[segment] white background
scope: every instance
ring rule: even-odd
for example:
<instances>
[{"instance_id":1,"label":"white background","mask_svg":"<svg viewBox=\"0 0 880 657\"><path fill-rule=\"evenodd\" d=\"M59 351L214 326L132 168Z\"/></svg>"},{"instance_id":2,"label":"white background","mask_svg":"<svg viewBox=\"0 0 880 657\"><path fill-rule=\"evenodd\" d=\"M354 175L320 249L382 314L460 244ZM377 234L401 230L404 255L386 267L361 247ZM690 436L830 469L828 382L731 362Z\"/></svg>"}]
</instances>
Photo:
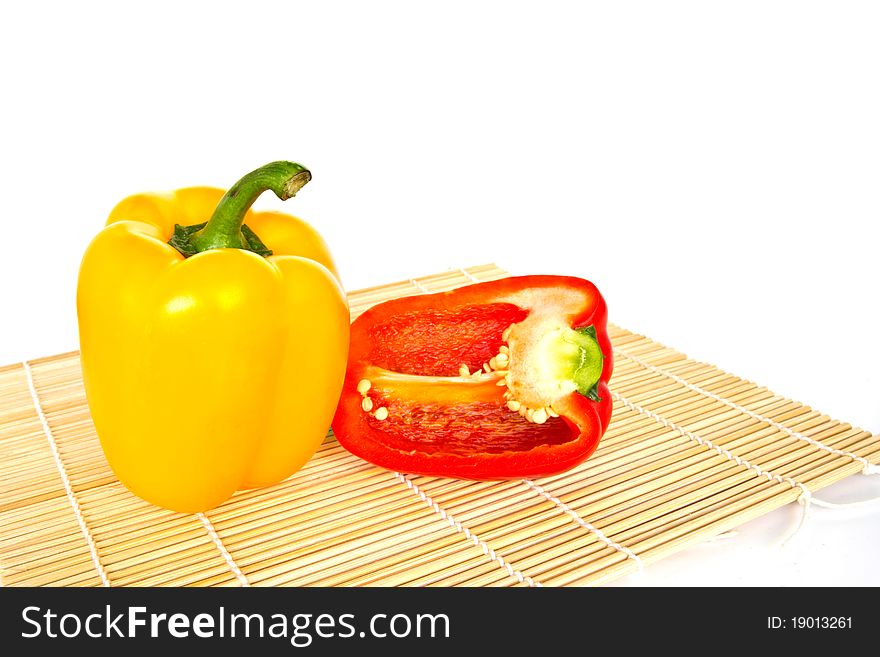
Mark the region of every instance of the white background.
<instances>
[{"instance_id":1,"label":"white background","mask_svg":"<svg viewBox=\"0 0 880 657\"><path fill-rule=\"evenodd\" d=\"M129 193L201 184L228 186L242 174L274 159L294 159L311 168L314 180L283 208L310 221L326 236L349 290L492 260L515 273L570 273L594 280L607 298L612 321L864 428L880 433L880 364L877 255L880 207L880 9L875 2L470 2L374 2L17 3L3 7L0 55L3 69L2 140L2 311L0 364L76 349L75 286L80 256L114 204ZM621 584L769 585L880 584L878 511L816 511L808 531L784 551L774 545L798 516L794 504L747 526L735 538L690 549ZM838 502L880 494L878 477L854 477L824 493ZM281 209L281 201L266 197L258 205Z\"/></svg>"}]
</instances>

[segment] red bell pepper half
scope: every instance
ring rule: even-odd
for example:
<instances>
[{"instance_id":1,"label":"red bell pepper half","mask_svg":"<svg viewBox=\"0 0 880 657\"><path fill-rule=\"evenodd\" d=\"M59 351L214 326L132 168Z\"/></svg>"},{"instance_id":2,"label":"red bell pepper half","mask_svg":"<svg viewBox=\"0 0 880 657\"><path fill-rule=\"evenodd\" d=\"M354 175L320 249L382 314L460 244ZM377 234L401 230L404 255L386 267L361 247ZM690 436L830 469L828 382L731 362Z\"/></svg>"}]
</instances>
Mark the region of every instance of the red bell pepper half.
<instances>
[{"instance_id":1,"label":"red bell pepper half","mask_svg":"<svg viewBox=\"0 0 880 657\"><path fill-rule=\"evenodd\" d=\"M347 450L374 464L400 472L483 480L522 478L560 473L582 462L593 453L610 420L612 403L607 386L612 370L612 348L606 329L607 307L597 288L587 280L558 276L522 276L471 285L448 292L395 299L370 308L352 324L348 367L341 398L332 426L337 439Z\"/></svg>"}]
</instances>

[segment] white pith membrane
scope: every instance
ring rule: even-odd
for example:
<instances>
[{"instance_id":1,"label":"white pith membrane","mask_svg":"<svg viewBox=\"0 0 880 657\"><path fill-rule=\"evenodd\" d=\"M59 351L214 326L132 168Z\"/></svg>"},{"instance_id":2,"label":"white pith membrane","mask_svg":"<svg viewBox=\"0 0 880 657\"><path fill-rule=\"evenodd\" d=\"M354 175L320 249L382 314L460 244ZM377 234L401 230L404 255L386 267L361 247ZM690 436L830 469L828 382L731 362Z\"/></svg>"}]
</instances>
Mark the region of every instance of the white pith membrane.
<instances>
[{"instance_id":1,"label":"white pith membrane","mask_svg":"<svg viewBox=\"0 0 880 657\"><path fill-rule=\"evenodd\" d=\"M508 353L504 378L507 390L504 394L508 409L519 414L531 422L542 425L550 417L558 417L558 412L553 405L556 401L569 395L577 389L576 385L566 374L567 366L578 357L578 346L567 337L574 331L556 317L538 314L531 315L521 322L511 325L502 336Z\"/></svg>"}]
</instances>

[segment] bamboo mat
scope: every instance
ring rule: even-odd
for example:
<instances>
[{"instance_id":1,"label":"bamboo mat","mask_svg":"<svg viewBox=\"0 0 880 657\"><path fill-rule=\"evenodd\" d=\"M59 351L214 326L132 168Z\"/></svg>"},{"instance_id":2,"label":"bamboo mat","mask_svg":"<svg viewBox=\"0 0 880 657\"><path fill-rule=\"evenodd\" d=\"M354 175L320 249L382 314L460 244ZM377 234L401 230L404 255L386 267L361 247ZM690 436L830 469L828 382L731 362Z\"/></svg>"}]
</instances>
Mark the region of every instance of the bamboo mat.
<instances>
[{"instance_id":1,"label":"bamboo mat","mask_svg":"<svg viewBox=\"0 0 880 657\"><path fill-rule=\"evenodd\" d=\"M274 487L241 493L206 515L185 515L157 509L131 494L116 480L103 457L86 405L77 352L0 368L0 579L5 586L182 586L366 586L557 586L602 584L793 501L880 461L880 442L877 437L616 326L610 326L616 362L611 384L615 405L612 422L596 453L586 463L561 475L534 480L485 483L406 475L377 468L347 453L330 435L303 470ZM354 292L349 296L353 318L374 304L392 297L451 289L471 282L505 277L505 271L486 265Z\"/></svg>"}]
</instances>

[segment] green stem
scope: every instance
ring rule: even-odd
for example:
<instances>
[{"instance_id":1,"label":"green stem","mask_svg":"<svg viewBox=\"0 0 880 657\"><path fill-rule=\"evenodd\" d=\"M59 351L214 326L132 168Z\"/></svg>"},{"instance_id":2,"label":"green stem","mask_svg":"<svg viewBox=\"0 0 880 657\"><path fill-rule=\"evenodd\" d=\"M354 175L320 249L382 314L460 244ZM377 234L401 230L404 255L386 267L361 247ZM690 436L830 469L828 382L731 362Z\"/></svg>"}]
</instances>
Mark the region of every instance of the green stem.
<instances>
[{"instance_id":1,"label":"green stem","mask_svg":"<svg viewBox=\"0 0 880 657\"><path fill-rule=\"evenodd\" d=\"M271 190L283 201L294 196L311 178L310 172L300 164L286 161L277 161L256 169L243 177L228 190L219 203L207 224L191 232L182 227L182 243L176 243L172 237L172 245L187 256L210 249L225 248L237 248L251 250L266 255L270 253L249 228L243 225L245 214L257 198L266 190ZM255 244L264 249L255 248Z\"/></svg>"}]
</instances>

